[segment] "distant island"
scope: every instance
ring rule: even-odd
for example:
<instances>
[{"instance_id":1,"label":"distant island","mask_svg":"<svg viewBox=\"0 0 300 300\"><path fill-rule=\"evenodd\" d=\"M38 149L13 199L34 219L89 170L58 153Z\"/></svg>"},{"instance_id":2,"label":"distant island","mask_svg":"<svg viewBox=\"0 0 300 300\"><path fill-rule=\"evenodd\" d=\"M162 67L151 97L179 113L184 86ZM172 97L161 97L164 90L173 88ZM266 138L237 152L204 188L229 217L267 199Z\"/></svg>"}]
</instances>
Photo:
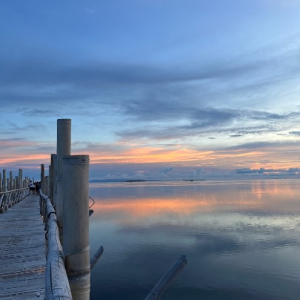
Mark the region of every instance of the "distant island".
<instances>
[{"instance_id":1,"label":"distant island","mask_svg":"<svg viewBox=\"0 0 300 300\"><path fill-rule=\"evenodd\" d=\"M144 182L147 180L140 180L136 179L138 180L127 180L124 182L131 182L129 183L134 182Z\"/></svg>"},{"instance_id":2,"label":"distant island","mask_svg":"<svg viewBox=\"0 0 300 300\"><path fill-rule=\"evenodd\" d=\"M205 181L205 179L185 179L182 181L191 181L189 182L198 181Z\"/></svg>"},{"instance_id":3,"label":"distant island","mask_svg":"<svg viewBox=\"0 0 300 300\"><path fill-rule=\"evenodd\" d=\"M156 181L160 181L158 180L150 180L134 179L92 179L88 182L93 183L104 183L119 182L117 183L126 182L141 182L152 181L150 182Z\"/></svg>"}]
</instances>

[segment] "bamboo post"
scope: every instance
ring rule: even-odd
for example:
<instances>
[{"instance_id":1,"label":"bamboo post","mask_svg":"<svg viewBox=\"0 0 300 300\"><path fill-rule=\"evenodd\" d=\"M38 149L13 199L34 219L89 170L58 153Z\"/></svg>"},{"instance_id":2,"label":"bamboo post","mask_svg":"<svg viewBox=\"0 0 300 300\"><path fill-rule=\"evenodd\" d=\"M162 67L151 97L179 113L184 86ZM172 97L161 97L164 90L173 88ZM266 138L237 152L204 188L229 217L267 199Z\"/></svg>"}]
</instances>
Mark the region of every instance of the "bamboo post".
<instances>
[{"instance_id":1,"label":"bamboo post","mask_svg":"<svg viewBox=\"0 0 300 300\"><path fill-rule=\"evenodd\" d=\"M10 181L9 189L12 190L13 190L13 175L11 170L10 173L10 178L9 183Z\"/></svg>"},{"instance_id":2,"label":"bamboo post","mask_svg":"<svg viewBox=\"0 0 300 300\"><path fill-rule=\"evenodd\" d=\"M89 240L89 155L75 155L73 156L63 156L63 180L64 184L63 189L64 202L63 203L65 212L63 221L64 231L64 240L63 247L65 255L65 263L72 294L74 300L89 300L90 288L90 275Z\"/></svg>"},{"instance_id":3,"label":"bamboo post","mask_svg":"<svg viewBox=\"0 0 300 300\"><path fill-rule=\"evenodd\" d=\"M41 164L41 188L43 192L44 194L45 192L44 184L45 180L45 173L44 164Z\"/></svg>"},{"instance_id":4,"label":"bamboo post","mask_svg":"<svg viewBox=\"0 0 300 300\"><path fill-rule=\"evenodd\" d=\"M23 188L23 176L22 169L19 169L19 187L20 189Z\"/></svg>"},{"instance_id":5,"label":"bamboo post","mask_svg":"<svg viewBox=\"0 0 300 300\"><path fill-rule=\"evenodd\" d=\"M6 192L7 190L7 186L6 185L7 181L6 180L6 169L3 169L3 183L2 188L3 192Z\"/></svg>"},{"instance_id":6,"label":"bamboo post","mask_svg":"<svg viewBox=\"0 0 300 300\"><path fill-rule=\"evenodd\" d=\"M57 197L57 183L56 179L57 175L57 155L55 154L51 154L51 158L52 174L52 189L51 193L52 193L50 198L52 202L55 209L56 209Z\"/></svg>"},{"instance_id":7,"label":"bamboo post","mask_svg":"<svg viewBox=\"0 0 300 300\"><path fill-rule=\"evenodd\" d=\"M64 207L63 202L63 155L71 155L71 119L58 119L57 122L57 192L56 207L57 219L59 230L61 243L63 244L63 215L64 217L63 210Z\"/></svg>"}]
</instances>

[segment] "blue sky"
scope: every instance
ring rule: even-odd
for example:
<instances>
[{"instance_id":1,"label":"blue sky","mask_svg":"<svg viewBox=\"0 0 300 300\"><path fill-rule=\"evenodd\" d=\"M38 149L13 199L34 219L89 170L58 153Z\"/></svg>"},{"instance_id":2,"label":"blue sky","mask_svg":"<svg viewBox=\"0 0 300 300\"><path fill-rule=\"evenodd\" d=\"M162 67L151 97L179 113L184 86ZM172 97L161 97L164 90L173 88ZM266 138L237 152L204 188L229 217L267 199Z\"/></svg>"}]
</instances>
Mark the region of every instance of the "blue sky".
<instances>
[{"instance_id":1,"label":"blue sky","mask_svg":"<svg viewBox=\"0 0 300 300\"><path fill-rule=\"evenodd\" d=\"M265 0L195 1L182 0L140 1L50 1L4 1L0 3L1 48L0 53L0 146L0 168L15 170L20 166L37 176L39 163L49 164L50 153L55 153L56 133L56 118L72 118L72 153L85 153L91 155L91 178L143 178L147 179L216 178L271 175L294 176L298 174L300 164L298 151L300 144L300 59L300 0Z\"/></svg>"}]
</instances>

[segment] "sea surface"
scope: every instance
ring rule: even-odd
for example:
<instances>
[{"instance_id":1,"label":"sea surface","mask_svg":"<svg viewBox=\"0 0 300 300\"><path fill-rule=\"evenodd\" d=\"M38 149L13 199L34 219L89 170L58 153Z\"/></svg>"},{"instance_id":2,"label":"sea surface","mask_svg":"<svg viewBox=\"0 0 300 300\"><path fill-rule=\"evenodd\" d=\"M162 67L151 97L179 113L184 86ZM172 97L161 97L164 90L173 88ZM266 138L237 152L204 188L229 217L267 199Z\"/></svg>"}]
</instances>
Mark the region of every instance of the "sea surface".
<instances>
[{"instance_id":1,"label":"sea surface","mask_svg":"<svg viewBox=\"0 0 300 300\"><path fill-rule=\"evenodd\" d=\"M119 183L90 183L90 195L95 199L94 212L90 219L90 244L92 255L100 245L104 245L104 253L93 270L91 276L91 300L101 299L110 300L144 299L165 272L182 253L187 256L187 264L163 295L162 300L224 299L239 300L256 299L300 299L300 180L272 180L233 181L153 182Z\"/></svg>"}]
</instances>

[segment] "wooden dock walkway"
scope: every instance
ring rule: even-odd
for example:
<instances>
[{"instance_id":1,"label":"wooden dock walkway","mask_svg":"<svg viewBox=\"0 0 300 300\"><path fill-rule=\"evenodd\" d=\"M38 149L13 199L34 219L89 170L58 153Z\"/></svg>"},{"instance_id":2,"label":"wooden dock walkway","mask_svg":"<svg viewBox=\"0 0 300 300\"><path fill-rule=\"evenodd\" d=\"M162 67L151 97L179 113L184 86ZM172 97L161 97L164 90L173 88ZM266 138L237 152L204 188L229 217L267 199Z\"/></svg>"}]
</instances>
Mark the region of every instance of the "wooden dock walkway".
<instances>
[{"instance_id":1,"label":"wooden dock walkway","mask_svg":"<svg viewBox=\"0 0 300 300\"><path fill-rule=\"evenodd\" d=\"M44 289L45 283L44 274L46 262L45 255L45 236L44 225L40 216L39 199L38 195L29 195L23 200L12 207L0 215L0 299L44 299Z\"/></svg>"}]
</instances>

